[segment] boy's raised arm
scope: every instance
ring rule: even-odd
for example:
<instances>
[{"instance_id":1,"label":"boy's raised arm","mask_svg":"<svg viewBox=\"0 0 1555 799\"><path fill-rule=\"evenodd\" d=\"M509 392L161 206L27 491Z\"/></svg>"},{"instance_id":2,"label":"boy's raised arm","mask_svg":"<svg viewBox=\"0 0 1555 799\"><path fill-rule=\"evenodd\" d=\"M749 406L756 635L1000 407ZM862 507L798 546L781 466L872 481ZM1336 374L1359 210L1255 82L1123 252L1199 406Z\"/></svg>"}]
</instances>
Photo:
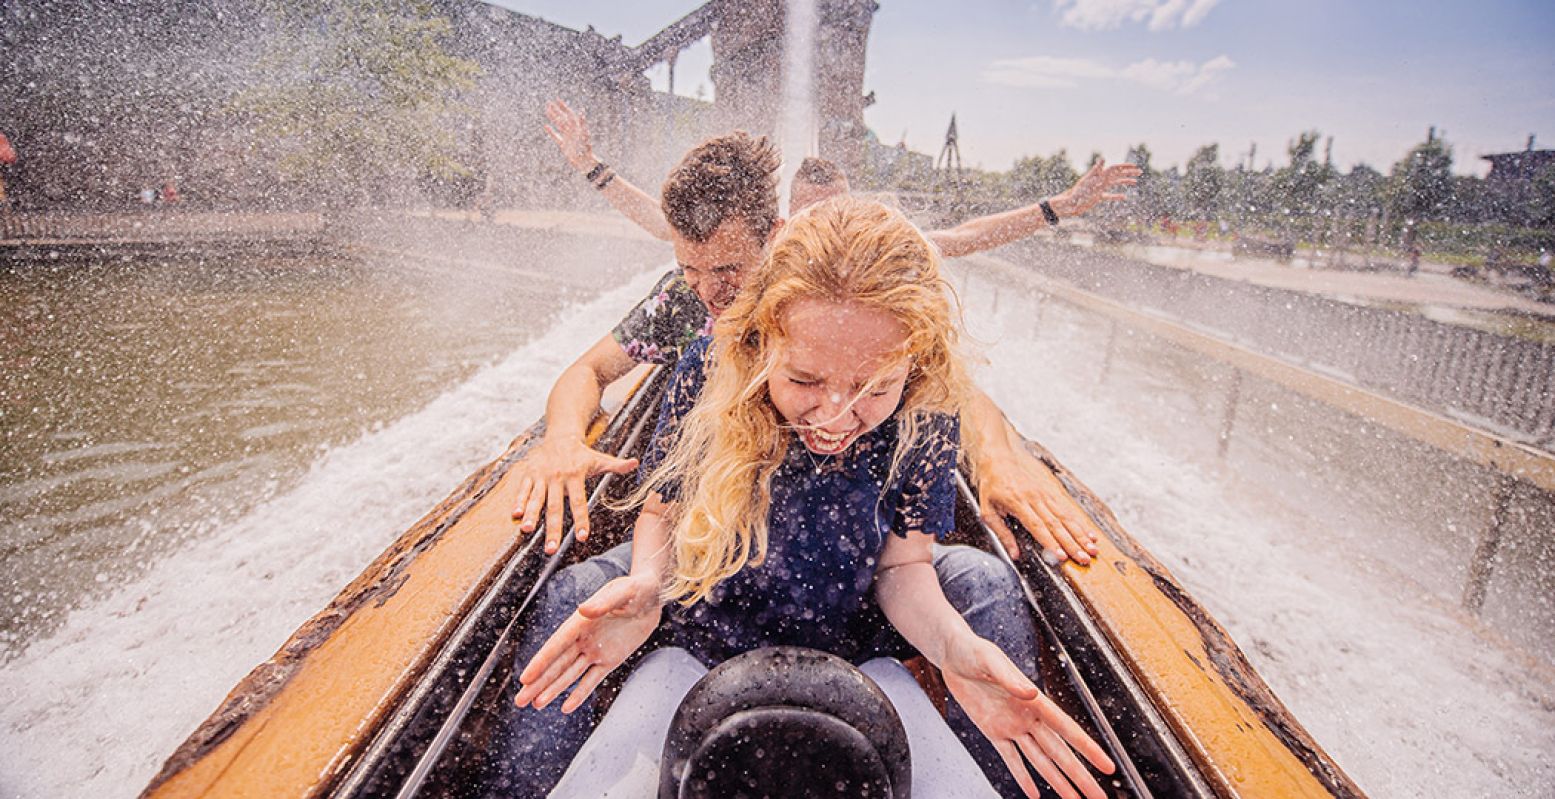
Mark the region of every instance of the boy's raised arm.
<instances>
[{"instance_id":1,"label":"boy's raised arm","mask_svg":"<svg viewBox=\"0 0 1555 799\"><path fill-rule=\"evenodd\" d=\"M559 99L547 103L546 112L550 124L546 125L546 131L556 143L575 170L591 181L613 207L656 238L666 241L672 240L672 231L657 201L651 196L631 183L597 158L592 150L586 119Z\"/></svg>"}]
</instances>

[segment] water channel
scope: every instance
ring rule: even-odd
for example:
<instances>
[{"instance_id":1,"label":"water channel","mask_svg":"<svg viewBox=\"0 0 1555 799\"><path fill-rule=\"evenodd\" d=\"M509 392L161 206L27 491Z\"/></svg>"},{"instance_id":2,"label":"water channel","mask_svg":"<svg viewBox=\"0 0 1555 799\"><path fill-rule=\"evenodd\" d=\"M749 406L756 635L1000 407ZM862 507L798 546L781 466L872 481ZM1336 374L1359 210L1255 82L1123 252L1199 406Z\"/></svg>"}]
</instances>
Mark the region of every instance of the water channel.
<instances>
[{"instance_id":1,"label":"water channel","mask_svg":"<svg viewBox=\"0 0 1555 799\"><path fill-rule=\"evenodd\" d=\"M0 796L132 795L239 678L268 655L405 528L538 416L554 377L648 289L667 261L667 248L643 240L511 231L479 263L375 254L283 259L89 261L9 266L0 276L5 361L2 628ZM1466 613L1456 600L1487 506L1487 476L1273 386L1244 385L1245 413L1224 458L1216 440L1227 369L1145 336L1115 334L1110 322L1001 275L994 260L969 259L955 266L969 326L985 360L978 379L1021 429L1053 449L1222 622L1297 717L1371 796L1534 795L1555 781L1555 669L1542 620L1550 617L1549 498L1521 500L1509 550L1482 616ZM430 250L460 255L455 240ZM1514 628L1527 616L1537 636Z\"/></svg>"}]
</instances>

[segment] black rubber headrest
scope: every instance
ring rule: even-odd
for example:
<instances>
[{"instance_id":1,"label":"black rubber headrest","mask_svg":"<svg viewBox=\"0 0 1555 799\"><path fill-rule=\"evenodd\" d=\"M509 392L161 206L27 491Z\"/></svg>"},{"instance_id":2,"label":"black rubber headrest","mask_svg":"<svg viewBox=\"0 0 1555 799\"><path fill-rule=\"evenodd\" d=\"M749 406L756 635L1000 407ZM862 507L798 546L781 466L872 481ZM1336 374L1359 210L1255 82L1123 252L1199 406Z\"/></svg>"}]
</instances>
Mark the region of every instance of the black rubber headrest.
<instances>
[{"instance_id":1,"label":"black rubber headrest","mask_svg":"<svg viewBox=\"0 0 1555 799\"><path fill-rule=\"evenodd\" d=\"M892 704L872 680L843 659L823 652L795 647L776 647L752 651L728 660L704 676L685 697L672 722L661 762L659 799L689 799L743 797L885 797L905 799L910 796L911 765L906 732Z\"/></svg>"}]
</instances>

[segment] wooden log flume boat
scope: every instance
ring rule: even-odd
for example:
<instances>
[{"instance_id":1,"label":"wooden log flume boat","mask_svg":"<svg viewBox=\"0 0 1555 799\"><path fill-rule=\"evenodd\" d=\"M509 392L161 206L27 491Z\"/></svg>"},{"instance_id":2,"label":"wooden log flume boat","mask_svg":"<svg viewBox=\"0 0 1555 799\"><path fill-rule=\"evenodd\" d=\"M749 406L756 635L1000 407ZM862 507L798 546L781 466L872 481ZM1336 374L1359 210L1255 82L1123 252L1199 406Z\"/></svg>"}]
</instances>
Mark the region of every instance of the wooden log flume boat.
<instances>
[{"instance_id":1,"label":"wooden log flume boat","mask_svg":"<svg viewBox=\"0 0 1555 799\"><path fill-rule=\"evenodd\" d=\"M540 437L543 421L516 439L502 456L475 473L375 561L267 661L254 669L170 758L142 797L445 797L480 795L492 763L488 742L513 673L512 645L540 588L557 569L603 550L630 534L632 514L612 511L605 502L628 492L632 480L608 475L596 481L590 495L594 534L585 546L566 536L557 555L544 556L539 535L517 536L504 489L510 469ZM1099 556L1090 568L1051 567L1028 554L1015 564L1045 645L1042 666L1049 693L1108 749L1119 768L1107 789L1120 797L1358 797L1363 795L1276 698L1223 629L1121 526L1101 501L1040 446L1029 444L1103 531ZM644 370L589 433L598 449L627 456L641 453L649 437L668 372ZM962 482L954 541L1004 553L976 516L973 492Z\"/></svg>"}]
</instances>

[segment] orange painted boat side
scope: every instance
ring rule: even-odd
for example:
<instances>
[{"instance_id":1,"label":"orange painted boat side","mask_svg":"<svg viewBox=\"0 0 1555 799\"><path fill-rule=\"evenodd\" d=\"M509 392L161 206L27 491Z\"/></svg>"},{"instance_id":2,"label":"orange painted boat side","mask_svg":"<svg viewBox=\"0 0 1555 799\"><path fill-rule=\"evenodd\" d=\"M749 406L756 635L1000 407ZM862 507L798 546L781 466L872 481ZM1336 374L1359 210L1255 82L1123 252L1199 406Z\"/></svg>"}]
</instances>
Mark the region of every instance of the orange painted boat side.
<instances>
[{"instance_id":1,"label":"orange painted boat side","mask_svg":"<svg viewBox=\"0 0 1555 799\"><path fill-rule=\"evenodd\" d=\"M523 541L510 517L507 465L529 443L530 433L515 441L505 457L482 470L406 534L324 610L297 632L271 660L257 668L229 696L223 707L171 758L143 797L300 797L317 795L333 782L415 680L471 604Z\"/></svg>"},{"instance_id":2,"label":"orange painted boat side","mask_svg":"<svg viewBox=\"0 0 1555 799\"><path fill-rule=\"evenodd\" d=\"M383 553L325 609L300 628L277 653L246 676L217 710L170 758L142 795L143 799L172 799L176 797L310 797L327 792L421 675L425 667L503 567L527 543L510 516L513 491L509 469L540 436L538 424L513 441L502 456L477 472ZM651 371L641 367L606 394L605 407L617 407L644 383ZM600 416L586 436L591 443L606 431L607 417Z\"/></svg>"},{"instance_id":3,"label":"orange painted boat side","mask_svg":"<svg viewBox=\"0 0 1555 799\"><path fill-rule=\"evenodd\" d=\"M1062 573L1144 690L1219 796L1252 798L1357 797L1364 796L1271 691L1222 627L1178 584L1173 576L1126 532L1100 500L1040 446L1027 443L1055 472L1103 532L1098 556L1088 568L1066 562Z\"/></svg>"}]
</instances>

